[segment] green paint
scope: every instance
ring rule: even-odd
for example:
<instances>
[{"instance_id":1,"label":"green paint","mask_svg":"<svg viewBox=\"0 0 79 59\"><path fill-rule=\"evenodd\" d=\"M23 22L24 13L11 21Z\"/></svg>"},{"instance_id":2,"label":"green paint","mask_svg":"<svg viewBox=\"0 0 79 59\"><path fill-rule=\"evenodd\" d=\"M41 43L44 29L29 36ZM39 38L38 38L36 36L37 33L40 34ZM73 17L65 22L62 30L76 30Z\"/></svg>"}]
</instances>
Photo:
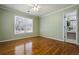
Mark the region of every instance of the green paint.
<instances>
[{"instance_id":1,"label":"green paint","mask_svg":"<svg viewBox=\"0 0 79 59\"><path fill-rule=\"evenodd\" d=\"M63 34L63 12L60 12L46 16L41 17L40 22L40 35L53 38L62 39L63 37L62 38Z\"/></svg>"},{"instance_id":2,"label":"green paint","mask_svg":"<svg viewBox=\"0 0 79 59\"><path fill-rule=\"evenodd\" d=\"M65 12L66 12L70 12L72 10L74 10L76 7L72 8L70 8L70 10L70 11L69 11L69 10L69 9L66 10L54 13L51 14L46 16L42 16L41 18L33 16L27 15L21 12L10 10L11 11L7 10L0 9L0 41L4 40L13 39L22 38L31 36L35 36L39 35L53 38L60 39L62 40L63 38L63 16ZM14 22L13 24L14 20L14 16L16 15L24 17L32 18L34 23L33 24L34 27L33 28L34 32L33 30L33 33L28 33L15 35L14 32Z\"/></svg>"},{"instance_id":3,"label":"green paint","mask_svg":"<svg viewBox=\"0 0 79 59\"><path fill-rule=\"evenodd\" d=\"M52 13L51 11L51 14L44 16L43 15L40 19L40 35L43 36L54 39L55 38L56 39L63 40L63 33L64 35L63 30L63 17L65 13L71 12L77 9L78 7L79 6L74 6L76 7L73 7L59 11L55 12Z\"/></svg>"},{"instance_id":4,"label":"green paint","mask_svg":"<svg viewBox=\"0 0 79 59\"><path fill-rule=\"evenodd\" d=\"M30 18L34 19L33 20L33 33L29 33L19 34L15 35L14 32L14 19L15 15L22 16L23 17L27 17L25 14L20 13L16 13L9 11L1 9L0 10L0 41L4 40L17 39L31 36L37 36L39 31L38 30L38 17L32 16L33 17L27 16Z\"/></svg>"}]
</instances>

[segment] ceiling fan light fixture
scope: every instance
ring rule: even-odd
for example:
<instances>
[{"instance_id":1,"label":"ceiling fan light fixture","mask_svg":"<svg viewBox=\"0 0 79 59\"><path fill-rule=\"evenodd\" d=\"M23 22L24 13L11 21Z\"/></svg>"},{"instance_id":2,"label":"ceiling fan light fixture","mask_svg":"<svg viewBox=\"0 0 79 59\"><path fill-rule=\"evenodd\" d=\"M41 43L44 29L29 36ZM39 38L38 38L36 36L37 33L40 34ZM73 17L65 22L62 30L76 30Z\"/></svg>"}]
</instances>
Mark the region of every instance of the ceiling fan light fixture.
<instances>
[{"instance_id":1,"label":"ceiling fan light fixture","mask_svg":"<svg viewBox=\"0 0 79 59\"><path fill-rule=\"evenodd\" d=\"M40 10L36 7L33 7L34 12L35 11L36 11Z\"/></svg>"},{"instance_id":2,"label":"ceiling fan light fixture","mask_svg":"<svg viewBox=\"0 0 79 59\"><path fill-rule=\"evenodd\" d=\"M33 12L39 11L40 7L38 4L34 4L32 8L26 12L29 13L33 11L35 11Z\"/></svg>"},{"instance_id":3,"label":"ceiling fan light fixture","mask_svg":"<svg viewBox=\"0 0 79 59\"><path fill-rule=\"evenodd\" d=\"M40 6L37 4L35 4L33 8L34 11L39 11Z\"/></svg>"}]
</instances>

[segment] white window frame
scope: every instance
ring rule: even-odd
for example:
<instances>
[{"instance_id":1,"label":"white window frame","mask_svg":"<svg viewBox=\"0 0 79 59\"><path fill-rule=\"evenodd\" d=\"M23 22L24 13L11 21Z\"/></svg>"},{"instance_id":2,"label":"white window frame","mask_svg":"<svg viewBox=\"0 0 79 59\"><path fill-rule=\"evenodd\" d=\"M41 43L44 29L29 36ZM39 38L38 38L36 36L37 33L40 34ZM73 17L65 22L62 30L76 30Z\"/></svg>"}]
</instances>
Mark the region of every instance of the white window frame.
<instances>
[{"instance_id":1,"label":"white window frame","mask_svg":"<svg viewBox=\"0 0 79 59\"><path fill-rule=\"evenodd\" d=\"M15 17L14 22L14 34L20 34L29 33L33 33L33 19L23 17L19 16L13 16ZM21 32L23 31L17 33L16 30L16 19L17 17L25 19L29 19L26 21L31 20L32 22L32 26L31 31L25 31Z\"/></svg>"}]
</instances>

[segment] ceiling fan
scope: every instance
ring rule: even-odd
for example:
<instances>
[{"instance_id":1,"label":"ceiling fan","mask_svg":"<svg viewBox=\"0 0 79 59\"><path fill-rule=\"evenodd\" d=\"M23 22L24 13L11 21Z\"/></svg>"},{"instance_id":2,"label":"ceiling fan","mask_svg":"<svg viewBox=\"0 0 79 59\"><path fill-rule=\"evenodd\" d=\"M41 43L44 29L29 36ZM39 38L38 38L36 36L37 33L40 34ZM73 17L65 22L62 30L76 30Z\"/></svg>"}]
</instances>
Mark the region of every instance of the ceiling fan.
<instances>
[{"instance_id":1,"label":"ceiling fan","mask_svg":"<svg viewBox=\"0 0 79 59\"><path fill-rule=\"evenodd\" d=\"M32 11L36 12L39 11L40 7L38 4L33 4L31 5L27 5L33 7L31 9L27 11L27 13L34 12Z\"/></svg>"}]
</instances>

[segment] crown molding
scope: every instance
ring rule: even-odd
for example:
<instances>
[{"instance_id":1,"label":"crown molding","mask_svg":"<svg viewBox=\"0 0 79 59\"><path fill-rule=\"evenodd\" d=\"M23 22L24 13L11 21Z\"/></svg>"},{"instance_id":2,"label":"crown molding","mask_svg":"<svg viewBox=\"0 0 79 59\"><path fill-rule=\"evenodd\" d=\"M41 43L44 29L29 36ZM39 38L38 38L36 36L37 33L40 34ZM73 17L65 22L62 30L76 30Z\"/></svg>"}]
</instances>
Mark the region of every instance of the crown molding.
<instances>
[{"instance_id":1,"label":"crown molding","mask_svg":"<svg viewBox=\"0 0 79 59\"><path fill-rule=\"evenodd\" d=\"M8 11L9 11L16 14L20 13L27 16L28 18L30 15L31 18L36 17L35 15L31 15L20 11L7 7L6 7L2 5L0 5L0 9L2 9Z\"/></svg>"},{"instance_id":2,"label":"crown molding","mask_svg":"<svg viewBox=\"0 0 79 59\"><path fill-rule=\"evenodd\" d=\"M78 4L74 4L76 5L72 5L61 9L59 9L55 11L50 12L44 15L40 15L41 17L48 16L55 13L63 11L68 9L74 7L78 8Z\"/></svg>"}]
</instances>

